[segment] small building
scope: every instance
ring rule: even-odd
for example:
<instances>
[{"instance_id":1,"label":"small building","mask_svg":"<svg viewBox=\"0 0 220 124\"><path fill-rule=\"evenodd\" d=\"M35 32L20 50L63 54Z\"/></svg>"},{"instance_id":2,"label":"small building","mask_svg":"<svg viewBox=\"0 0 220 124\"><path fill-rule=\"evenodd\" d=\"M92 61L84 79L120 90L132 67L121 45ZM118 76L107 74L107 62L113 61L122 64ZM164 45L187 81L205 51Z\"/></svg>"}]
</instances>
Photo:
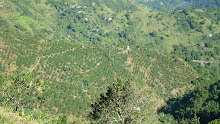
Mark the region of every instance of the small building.
<instances>
[{"instance_id":1,"label":"small building","mask_svg":"<svg viewBox=\"0 0 220 124\"><path fill-rule=\"evenodd\" d=\"M110 21L113 19L111 18L107 19Z\"/></svg>"},{"instance_id":2,"label":"small building","mask_svg":"<svg viewBox=\"0 0 220 124\"><path fill-rule=\"evenodd\" d=\"M85 22L86 21L90 20L88 18L84 18Z\"/></svg>"},{"instance_id":3,"label":"small building","mask_svg":"<svg viewBox=\"0 0 220 124\"><path fill-rule=\"evenodd\" d=\"M127 46L127 50L131 49L129 48L131 47Z\"/></svg>"},{"instance_id":4,"label":"small building","mask_svg":"<svg viewBox=\"0 0 220 124\"><path fill-rule=\"evenodd\" d=\"M210 34L206 37L212 37L212 34Z\"/></svg>"},{"instance_id":5,"label":"small building","mask_svg":"<svg viewBox=\"0 0 220 124\"><path fill-rule=\"evenodd\" d=\"M77 8L82 8L82 6L77 6Z\"/></svg>"},{"instance_id":6,"label":"small building","mask_svg":"<svg viewBox=\"0 0 220 124\"><path fill-rule=\"evenodd\" d=\"M140 111L140 107L134 107L134 110Z\"/></svg>"}]
</instances>

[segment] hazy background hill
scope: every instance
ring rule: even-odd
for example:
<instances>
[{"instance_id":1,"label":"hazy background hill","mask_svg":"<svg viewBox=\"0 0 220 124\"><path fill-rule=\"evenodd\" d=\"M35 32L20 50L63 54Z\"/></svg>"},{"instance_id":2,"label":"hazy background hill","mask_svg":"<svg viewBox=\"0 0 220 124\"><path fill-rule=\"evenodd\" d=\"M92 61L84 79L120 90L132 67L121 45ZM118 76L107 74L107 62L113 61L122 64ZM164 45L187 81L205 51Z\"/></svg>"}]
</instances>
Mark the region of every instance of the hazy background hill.
<instances>
[{"instance_id":1,"label":"hazy background hill","mask_svg":"<svg viewBox=\"0 0 220 124\"><path fill-rule=\"evenodd\" d=\"M209 9L214 8L219 8L220 6L220 1L218 0L135 0L138 2L144 5L145 5L150 8L157 11L162 11L177 10L188 9L197 8L201 8L199 9L204 8L202 9L207 8Z\"/></svg>"}]
</instances>

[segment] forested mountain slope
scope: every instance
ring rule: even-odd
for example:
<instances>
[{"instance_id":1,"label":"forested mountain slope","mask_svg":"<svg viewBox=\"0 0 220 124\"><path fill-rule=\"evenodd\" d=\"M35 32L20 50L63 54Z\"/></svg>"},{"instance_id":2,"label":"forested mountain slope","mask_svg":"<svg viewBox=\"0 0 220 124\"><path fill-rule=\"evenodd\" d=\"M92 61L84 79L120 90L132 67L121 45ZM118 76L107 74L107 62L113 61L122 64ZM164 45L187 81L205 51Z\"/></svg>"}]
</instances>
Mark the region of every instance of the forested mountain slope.
<instances>
[{"instance_id":1,"label":"forested mountain slope","mask_svg":"<svg viewBox=\"0 0 220 124\"><path fill-rule=\"evenodd\" d=\"M6 93L15 95L22 90L17 89L16 80L20 83L27 82L27 87L33 86L31 82L36 82L37 88L40 93L35 100L27 98L27 102L26 106L18 107L14 111L22 118L37 121L40 123L61 123L65 122L72 123L81 123L98 122L88 117L91 112L91 105L102 98L107 101L107 96L101 94L109 93L109 87L121 80L131 81L138 88L137 92L144 91L150 102L149 109L145 122L160 123L165 123L192 122L201 117L200 122L205 123L219 118L219 111L208 111L209 108L219 107L219 59L220 12L218 8L214 9L190 9L161 12L155 12L146 7L134 1L126 0L62 0L32 0L28 1L24 0L6 0L0 2L0 93L5 94L0 97L0 105L3 107L12 107L13 102L4 97ZM13 92L8 93L6 88L16 88ZM209 121L203 118L211 113L216 116L209 116ZM0 115L0 122L5 118ZM121 97L121 90L117 95ZM191 99L189 103L183 101ZM114 87L116 91L121 88ZM205 4L208 6L213 4Z\"/></svg>"}]
</instances>

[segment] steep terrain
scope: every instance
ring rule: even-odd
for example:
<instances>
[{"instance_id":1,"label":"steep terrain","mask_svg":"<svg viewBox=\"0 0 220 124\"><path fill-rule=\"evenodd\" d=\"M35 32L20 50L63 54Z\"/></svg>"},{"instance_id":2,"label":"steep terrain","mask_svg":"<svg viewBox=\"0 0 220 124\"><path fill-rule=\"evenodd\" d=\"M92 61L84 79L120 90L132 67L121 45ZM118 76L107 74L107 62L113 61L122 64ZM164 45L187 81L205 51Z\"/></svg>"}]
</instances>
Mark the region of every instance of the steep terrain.
<instances>
[{"instance_id":1,"label":"steep terrain","mask_svg":"<svg viewBox=\"0 0 220 124\"><path fill-rule=\"evenodd\" d=\"M101 94L105 93L109 86L116 82L120 79L132 81L141 90L145 90L151 96L148 101L153 101L152 110L152 114L148 118L153 123L176 123L181 118L185 119L182 115L186 114L189 120L197 116L202 118L208 112L207 105L202 105L201 109L195 109L194 104L210 103L212 107L220 103L215 100L217 100L219 85L213 84L219 81L219 54L220 12L218 8L218 2L215 4L205 4L217 9L197 9L179 10L160 12L155 12L146 7L132 0L62 0L32 0L28 1L24 0L19 1L15 0L4 0L0 2L0 75L14 75L25 72L35 73L40 78L47 82L43 93L37 102L30 101L30 107L19 109L18 112L20 117L35 121L42 122L58 123L65 120L67 115L68 122L85 123L92 121L88 119L88 115L91 109L91 105ZM164 1L159 3L165 6L169 3L171 7L161 9L166 10L173 9L174 4ZM217 110L215 116L209 117L209 121L219 118L219 113ZM182 101L191 96L193 101L184 103ZM181 103L185 104L188 108L178 106ZM190 8L195 2L190 0ZM7 79L0 76L2 82ZM0 116L3 120L9 118ZM4 107L3 101L0 105ZM1 84L0 88L5 88ZM172 106L177 106L174 110ZM206 122L203 118L201 122ZM198 7L203 5L196 4ZM215 101L213 105L211 100ZM193 95L197 93L201 95Z\"/></svg>"},{"instance_id":2,"label":"steep terrain","mask_svg":"<svg viewBox=\"0 0 220 124\"><path fill-rule=\"evenodd\" d=\"M72 113L76 115L86 114L86 110L88 110L89 104L94 100L95 96L103 92L108 85L120 78L132 80L142 87L152 88L155 93L159 96L168 99L171 97L182 94L188 89L193 89L194 86L190 83L190 81L199 77L199 76L193 68L182 60L155 50L142 47L120 48L102 48L91 46L86 46L78 45L65 41L43 41L38 38L34 39L33 38L14 34L4 34L2 44L3 47L1 57L1 62L3 66L2 73L13 73L26 70L27 71L34 72L47 81L53 82L45 95L46 98L50 98L52 102L46 105L51 112L54 108L58 108L54 113ZM45 104L40 106L45 108Z\"/></svg>"}]
</instances>

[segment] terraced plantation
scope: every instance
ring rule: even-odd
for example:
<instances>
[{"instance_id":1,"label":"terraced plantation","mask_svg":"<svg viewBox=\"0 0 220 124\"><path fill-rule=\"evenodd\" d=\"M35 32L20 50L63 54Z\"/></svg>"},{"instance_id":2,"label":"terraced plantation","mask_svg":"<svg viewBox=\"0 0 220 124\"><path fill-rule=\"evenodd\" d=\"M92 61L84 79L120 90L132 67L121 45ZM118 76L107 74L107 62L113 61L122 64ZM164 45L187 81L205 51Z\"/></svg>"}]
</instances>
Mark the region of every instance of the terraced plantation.
<instances>
[{"instance_id":1,"label":"terraced plantation","mask_svg":"<svg viewBox=\"0 0 220 124\"><path fill-rule=\"evenodd\" d=\"M85 123L118 124L136 123L169 124L208 124L218 123L220 119L220 87L219 83L220 65L220 19L219 2L214 0L210 3L206 0L202 3L197 0L179 0L181 7L177 1L163 0L94 0L17 0L0 0L0 119L0 123L48 123L67 124L72 123L81 124Z\"/></svg>"},{"instance_id":2,"label":"terraced plantation","mask_svg":"<svg viewBox=\"0 0 220 124\"><path fill-rule=\"evenodd\" d=\"M4 37L11 37L9 41L2 41L2 45L5 52L0 58L14 57L7 61L2 61L3 64L8 62L8 66L2 67L6 72L11 73L23 70L34 72L47 81L51 82L48 90L44 95L52 101L46 104L41 104L37 107L56 113L71 114L85 117L88 113L88 109L91 103L96 97L106 90L107 86L121 78L131 80L137 83L140 87L152 88L158 96L168 99L181 94L188 89L193 89L193 86L190 81L199 77L196 71L184 61L177 57L165 54L159 51L143 47L129 47L125 46L124 48L103 48L92 46L77 45L66 41L44 41L37 38L31 40L28 38L22 39L22 36L16 36L15 34L11 36L5 33ZM18 44L23 44L22 46ZM160 99L159 97L155 99Z\"/></svg>"}]
</instances>

